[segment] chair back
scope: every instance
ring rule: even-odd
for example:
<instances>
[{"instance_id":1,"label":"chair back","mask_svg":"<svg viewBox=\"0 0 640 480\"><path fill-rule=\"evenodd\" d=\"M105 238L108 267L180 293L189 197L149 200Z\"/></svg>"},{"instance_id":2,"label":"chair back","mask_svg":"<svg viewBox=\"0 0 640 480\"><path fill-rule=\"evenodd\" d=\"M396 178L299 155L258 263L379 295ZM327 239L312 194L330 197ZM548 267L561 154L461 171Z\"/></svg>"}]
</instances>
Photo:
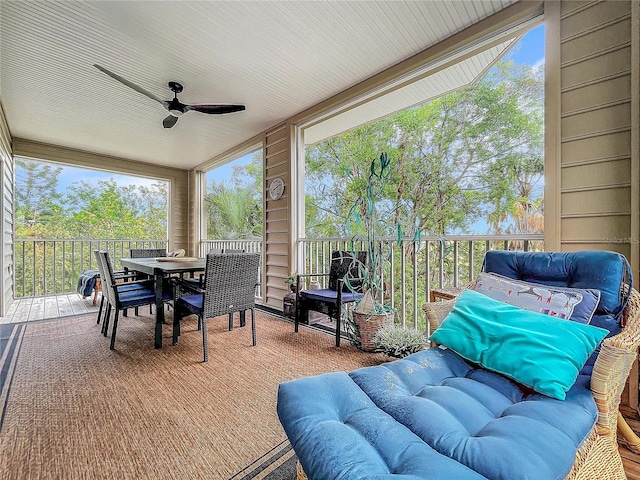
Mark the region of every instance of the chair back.
<instances>
[{"instance_id":1,"label":"chair back","mask_svg":"<svg viewBox=\"0 0 640 480\"><path fill-rule=\"evenodd\" d=\"M360 267L366 265L367 259L367 251L357 251L353 252L347 251L334 251L332 254L329 276L329 281L328 288L331 290L338 290L339 280L344 279L348 280L348 284L345 280L343 288L343 292L362 292L362 281L359 274Z\"/></svg>"},{"instance_id":2,"label":"chair back","mask_svg":"<svg viewBox=\"0 0 640 480\"><path fill-rule=\"evenodd\" d=\"M109 301L115 308L119 308L119 300L118 293L115 287L116 281L109 253L106 251L100 251L98 254L102 268L101 272L102 284L106 285L107 297Z\"/></svg>"},{"instance_id":3,"label":"chair back","mask_svg":"<svg viewBox=\"0 0 640 480\"><path fill-rule=\"evenodd\" d=\"M206 319L221 315L251 309L255 307L255 290L258 280L260 253L226 253L224 254L207 254L204 288L203 313Z\"/></svg>"},{"instance_id":4,"label":"chair back","mask_svg":"<svg viewBox=\"0 0 640 480\"><path fill-rule=\"evenodd\" d=\"M101 281L101 289L103 298L108 299L107 280L106 273L103 266L101 255L99 250L94 250L94 254L96 259L97 267Z\"/></svg>"},{"instance_id":5,"label":"chair back","mask_svg":"<svg viewBox=\"0 0 640 480\"><path fill-rule=\"evenodd\" d=\"M165 257L167 256L167 252L166 248L155 248L151 249L130 249L130 258L148 258Z\"/></svg>"}]
</instances>

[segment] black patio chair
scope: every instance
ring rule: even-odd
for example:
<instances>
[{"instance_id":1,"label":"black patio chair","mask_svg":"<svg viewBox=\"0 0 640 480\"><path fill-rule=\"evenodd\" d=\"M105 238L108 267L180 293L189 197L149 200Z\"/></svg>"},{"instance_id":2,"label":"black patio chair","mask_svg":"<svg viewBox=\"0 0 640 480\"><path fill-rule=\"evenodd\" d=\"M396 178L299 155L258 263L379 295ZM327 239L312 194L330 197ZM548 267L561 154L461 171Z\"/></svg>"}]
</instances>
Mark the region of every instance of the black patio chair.
<instances>
[{"instance_id":1,"label":"black patio chair","mask_svg":"<svg viewBox=\"0 0 640 480\"><path fill-rule=\"evenodd\" d=\"M336 346L340 347L340 340L341 318L343 305L354 302L362 298L362 284L359 278L358 265L365 265L367 260L367 251L352 252L346 251L333 251L329 273L320 273L302 274L297 276L295 323L294 331L298 332L300 322L308 323L308 317L309 311L315 311L323 313L336 320ZM328 277L328 288L319 289L301 290L301 279L305 277Z\"/></svg>"},{"instance_id":2,"label":"black patio chair","mask_svg":"<svg viewBox=\"0 0 640 480\"><path fill-rule=\"evenodd\" d=\"M181 333L180 320L185 316L193 314L197 315L202 324L204 362L208 362L208 351L206 319L227 314L229 318L229 330L233 330L233 316L234 312L240 312L241 320L247 310L251 311L252 345L256 346L255 311L255 290L258 283L258 277L260 258L260 253L226 253L224 254L209 254L207 257L203 288L198 288L190 283L174 279L179 285L181 291L189 291L175 300L173 336L174 345L178 343L178 339Z\"/></svg>"}]
</instances>

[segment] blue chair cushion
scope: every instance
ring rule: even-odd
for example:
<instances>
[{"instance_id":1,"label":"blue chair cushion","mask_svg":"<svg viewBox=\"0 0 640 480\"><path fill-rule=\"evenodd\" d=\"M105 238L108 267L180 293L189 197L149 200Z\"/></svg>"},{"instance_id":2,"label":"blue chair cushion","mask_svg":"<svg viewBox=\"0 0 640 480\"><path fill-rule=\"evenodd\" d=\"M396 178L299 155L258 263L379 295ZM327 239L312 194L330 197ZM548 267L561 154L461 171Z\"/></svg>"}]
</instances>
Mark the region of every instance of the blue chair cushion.
<instances>
[{"instance_id":1,"label":"blue chair cushion","mask_svg":"<svg viewBox=\"0 0 640 480\"><path fill-rule=\"evenodd\" d=\"M479 480L485 478L467 467L439 453L423 441L409 429L378 408L345 372L336 372L314 377L310 377L284 383L279 386L277 408L278 415L298 458L311 479L392 479L400 476L407 479L427 478L431 480Z\"/></svg>"},{"instance_id":2,"label":"blue chair cushion","mask_svg":"<svg viewBox=\"0 0 640 480\"><path fill-rule=\"evenodd\" d=\"M302 290L299 295L304 299L313 300L337 304L337 296L338 292L335 290L327 289L318 289L314 290ZM348 303L353 302L362 298L364 294L360 293L343 292L341 297L342 303Z\"/></svg>"},{"instance_id":3,"label":"blue chair cushion","mask_svg":"<svg viewBox=\"0 0 640 480\"><path fill-rule=\"evenodd\" d=\"M203 305L204 295L200 293L194 294L184 295L179 298L178 301L185 309L191 313L198 314L202 311Z\"/></svg>"},{"instance_id":4,"label":"blue chair cushion","mask_svg":"<svg viewBox=\"0 0 640 480\"><path fill-rule=\"evenodd\" d=\"M121 283L115 285L119 293L132 291L144 289L152 289L153 285L151 281L147 281L149 282Z\"/></svg>"},{"instance_id":5,"label":"blue chair cushion","mask_svg":"<svg viewBox=\"0 0 640 480\"><path fill-rule=\"evenodd\" d=\"M496 273L510 278L555 286L596 289L601 292L601 298L595 313L603 315L617 315L624 307L624 297L622 293L622 286L627 282L631 284L630 271L626 259L619 253L608 251L545 252L497 251L488 251L485 256L484 271Z\"/></svg>"},{"instance_id":6,"label":"blue chair cushion","mask_svg":"<svg viewBox=\"0 0 640 480\"><path fill-rule=\"evenodd\" d=\"M333 373L286 382L279 386L277 409L280 420L304 469L312 479L385 479L389 478L462 479L490 478L496 480L519 478L554 479L565 478L574 463L576 452L595 424L597 411L589 386L589 377L580 376L562 401L532 392L525 392L514 382L498 374L473 366L449 349L432 348L405 358L378 366L358 369L349 374Z\"/></svg>"},{"instance_id":7,"label":"blue chair cushion","mask_svg":"<svg viewBox=\"0 0 640 480\"><path fill-rule=\"evenodd\" d=\"M597 409L586 377L580 376L562 401L532 392L527 394L515 383L502 376L469 364L449 349L433 348L410 356L403 360L357 370L351 373L352 378L375 404L408 428L440 453L454 459L488 478L495 479L527 478L544 479L564 478L575 462L575 453L596 423Z\"/></svg>"},{"instance_id":8,"label":"blue chair cushion","mask_svg":"<svg viewBox=\"0 0 640 480\"><path fill-rule=\"evenodd\" d=\"M151 304L155 304L155 290L150 288L140 289L122 292L118 295L120 302L121 308L126 308ZM166 301L172 298L171 294L167 292L163 292L162 299Z\"/></svg>"}]
</instances>

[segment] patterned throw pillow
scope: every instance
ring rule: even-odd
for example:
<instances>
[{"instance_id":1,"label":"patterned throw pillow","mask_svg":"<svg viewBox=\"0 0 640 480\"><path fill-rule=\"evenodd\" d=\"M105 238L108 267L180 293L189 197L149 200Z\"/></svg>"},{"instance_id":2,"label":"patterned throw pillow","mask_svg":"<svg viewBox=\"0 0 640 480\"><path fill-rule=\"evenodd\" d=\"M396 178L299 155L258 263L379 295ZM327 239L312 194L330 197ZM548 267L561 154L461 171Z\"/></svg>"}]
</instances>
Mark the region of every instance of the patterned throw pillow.
<instances>
[{"instance_id":1,"label":"patterned throw pillow","mask_svg":"<svg viewBox=\"0 0 640 480\"><path fill-rule=\"evenodd\" d=\"M600 291L596 289L581 289L558 287L516 280L493 273L482 272L478 276L474 290L496 300L531 311L539 312L545 314L564 319L569 319L580 323L589 324L600 300Z\"/></svg>"}]
</instances>

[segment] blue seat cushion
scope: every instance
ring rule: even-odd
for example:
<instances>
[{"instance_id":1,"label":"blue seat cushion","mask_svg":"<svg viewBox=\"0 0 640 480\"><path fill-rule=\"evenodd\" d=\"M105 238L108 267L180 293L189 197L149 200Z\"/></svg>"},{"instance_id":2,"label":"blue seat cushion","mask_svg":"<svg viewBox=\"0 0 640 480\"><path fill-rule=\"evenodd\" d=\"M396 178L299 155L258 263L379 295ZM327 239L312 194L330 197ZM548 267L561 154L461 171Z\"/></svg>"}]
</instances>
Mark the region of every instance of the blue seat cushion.
<instances>
[{"instance_id":1,"label":"blue seat cushion","mask_svg":"<svg viewBox=\"0 0 640 480\"><path fill-rule=\"evenodd\" d=\"M473 366L449 349L432 348L399 360L356 370L349 374L333 373L286 382L279 386L277 410L280 420L309 479L374 479L405 475L401 478L449 479L488 478L496 480L526 478L540 480L565 478L574 463L576 452L595 424L597 411L587 377L581 375L562 401L521 389L517 384L502 376Z\"/></svg>"},{"instance_id":2,"label":"blue seat cushion","mask_svg":"<svg viewBox=\"0 0 640 480\"><path fill-rule=\"evenodd\" d=\"M119 297L121 308L126 308L151 304L155 304L156 298L154 289L148 288L143 288L119 293ZM166 301L172 298L171 294L167 292L163 292L161 300Z\"/></svg>"},{"instance_id":3,"label":"blue seat cushion","mask_svg":"<svg viewBox=\"0 0 640 480\"><path fill-rule=\"evenodd\" d=\"M201 293L194 294L184 295L179 298L178 301L182 307L183 307L189 312L194 314L198 314L203 310L203 305L204 295Z\"/></svg>"},{"instance_id":4,"label":"blue seat cushion","mask_svg":"<svg viewBox=\"0 0 640 480\"><path fill-rule=\"evenodd\" d=\"M479 480L485 478L458 462L439 453L412 432L377 407L345 372L336 372L283 383L279 386L277 408L278 415L298 458L310 479L357 479L378 480L400 478L408 480L415 479L446 480Z\"/></svg>"},{"instance_id":5,"label":"blue seat cushion","mask_svg":"<svg viewBox=\"0 0 640 480\"><path fill-rule=\"evenodd\" d=\"M575 453L596 423L597 410L589 385L588 377L580 375L563 402L532 392L524 391L515 383L500 375L474 367L449 349L432 348L397 361L378 366L359 369L350 374L351 378L376 405L410 430L438 452L455 460L488 478L495 479L529 478L542 479L560 479L567 475L575 460Z\"/></svg>"},{"instance_id":6,"label":"blue seat cushion","mask_svg":"<svg viewBox=\"0 0 640 480\"><path fill-rule=\"evenodd\" d=\"M484 271L496 273L510 278L548 285L584 289L598 289L602 294L595 314L616 316L624 307L624 299L622 287L625 283L631 284L630 272L627 260L619 253L608 251L545 252L499 251L488 251L485 256Z\"/></svg>"},{"instance_id":7,"label":"blue seat cushion","mask_svg":"<svg viewBox=\"0 0 640 480\"><path fill-rule=\"evenodd\" d=\"M119 293L132 291L144 289L152 289L153 285L152 281L147 281L143 282L121 283L115 285Z\"/></svg>"},{"instance_id":8,"label":"blue seat cushion","mask_svg":"<svg viewBox=\"0 0 640 480\"><path fill-rule=\"evenodd\" d=\"M337 296L338 292L336 290L326 289L318 289L314 290L302 290L299 295L304 299L320 301L337 304ZM364 294L360 293L342 292L341 300L343 304L353 302L362 298Z\"/></svg>"}]
</instances>

